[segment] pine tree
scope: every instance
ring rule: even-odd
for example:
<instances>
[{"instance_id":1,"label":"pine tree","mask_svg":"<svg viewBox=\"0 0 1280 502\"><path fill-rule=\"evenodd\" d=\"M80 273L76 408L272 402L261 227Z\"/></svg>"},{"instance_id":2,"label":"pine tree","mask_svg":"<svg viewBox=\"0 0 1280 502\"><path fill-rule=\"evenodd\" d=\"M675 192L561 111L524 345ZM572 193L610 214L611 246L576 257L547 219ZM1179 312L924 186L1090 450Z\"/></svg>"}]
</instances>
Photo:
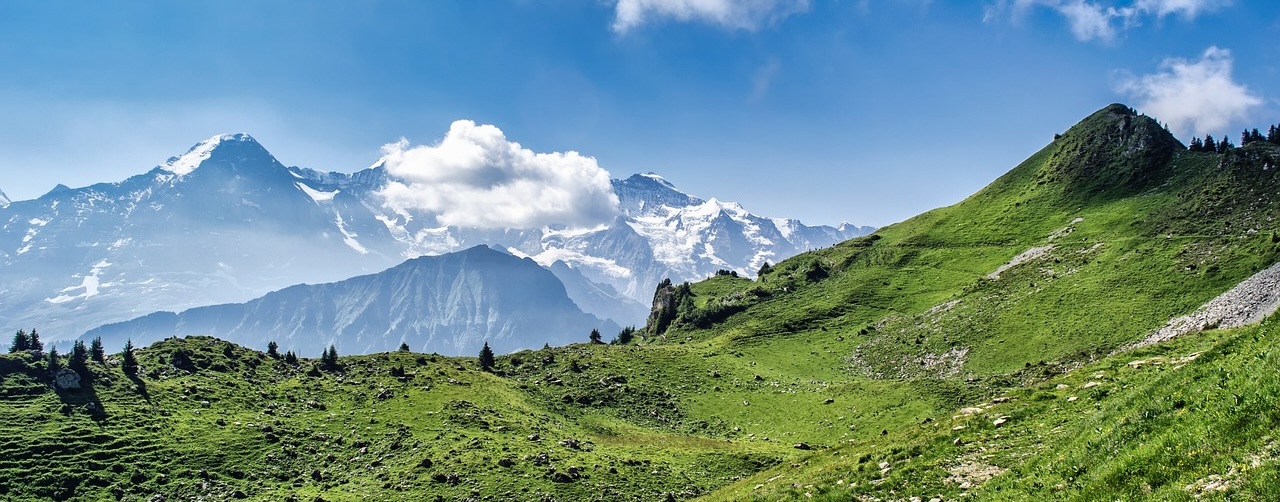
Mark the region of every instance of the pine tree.
<instances>
[{"instance_id":1,"label":"pine tree","mask_svg":"<svg viewBox=\"0 0 1280 502\"><path fill-rule=\"evenodd\" d=\"M134 353L134 348L131 339L127 340L122 352L122 369L127 376L136 376L138 372L138 362Z\"/></svg>"},{"instance_id":2,"label":"pine tree","mask_svg":"<svg viewBox=\"0 0 1280 502\"><path fill-rule=\"evenodd\" d=\"M1269 129L1267 140L1269 142L1280 145L1280 128L1273 124Z\"/></svg>"},{"instance_id":3,"label":"pine tree","mask_svg":"<svg viewBox=\"0 0 1280 502\"><path fill-rule=\"evenodd\" d=\"M28 348L38 352L43 351L44 347L42 342L40 340L38 334L34 328L33 329L30 334Z\"/></svg>"},{"instance_id":4,"label":"pine tree","mask_svg":"<svg viewBox=\"0 0 1280 502\"><path fill-rule=\"evenodd\" d=\"M1229 140L1229 139L1224 136L1222 140L1218 142L1217 147L1217 153L1224 153L1235 147Z\"/></svg>"},{"instance_id":5,"label":"pine tree","mask_svg":"<svg viewBox=\"0 0 1280 502\"><path fill-rule=\"evenodd\" d=\"M491 371L495 364L495 359L494 354L487 342L485 342L479 354L479 364L482 370Z\"/></svg>"},{"instance_id":6,"label":"pine tree","mask_svg":"<svg viewBox=\"0 0 1280 502\"><path fill-rule=\"evenodd\" d=\"M1216 152L1218 148L1217 146L1217 142L1213 139L1212 135L1206 135L1204 142L1204 151L1209 152Z\"/></svg>"},{"instance_id":7,"label":"pine tree","mask_svg":"<svg viewBox=\"0 0 1280 502\"><path fill-rule=\"evenodd\" d=\"M1189 143L1188 150L1192 152L1200 152L1204 151L1203 141L1197 137L1193 137Z\"/></svg>"},{"instance_id":8,"label":"pine tree","mask_svg":"<svg viewBox=\"0 0 1280 502\"><path fill-rule=\"evenodd\" d=\"M68 360L68 367L84 377L88 375L88 368L87 364L89 359L88 349L82 340L76 340L73 345L73 348Z\"/></svg>"},{"instance_id":9,"label":"pine tree","mask_svg":"<svg viewBox=\"0 0 1280 502\"><path fill-rule=\"evenodd\" d=\"M285 353L284 357L285 363L296 366L298 363L298 359L295 353L290 350Z\"/></svg>"},{"instance_id":10,"label":"pine tree","mask_svg":"<svg viewBox=\"0 0 1280 502\"><path fill-rule=\"evenodd\" d=\"M93 361L100 363L105 363L105 351L100 337L95 337L91 342L89 349L90 356Z\"/></svg>"},{"instance_id":11,"label":"pine tree","mask_svg":"<svg viewBox=\"0 0 1280 502\"><path fill-rule=\"evenodd\" d=\"M406 343L408 342L402 342L400 345L398 350L401 352L409 352L411 351L410 346Z\"/></svg>"},{"instance_id":12,"label":"pine tree","mask_svg":"<svg viewBox=\"0 0 1280 502\"><path fill-rule=\"evenodd\" d=\"M273 359L277 359L281 356L278 352L278 344L273 341L269 341L267 345L267 355Z\"/></svg>"},{"instance_id":13,"label":"pine tree","mask_svg":"<svg viewBox=\"0 0 1280 502\"><path fill-rule=\"evenodd\" d=\"M20 329L15 335L12 341L9 349L9 353L14 353L29 350L30 348L30 337L24 330Z\"/></svg>"},{"instance_id":14,"label":"pine tree","mask_svg":"<svg viewBox=\"0 0 1280 502\"><path fill-rule=\"evenodd\" d=\"M48 355L48 371L56 373L61 367L58 354L55 346L51 346Z\"/></svg>"},{"instance_id":15,"label":"pine tree","mask_svg":"<svg viewBox=\"0 0 1280 502\"><path fill-rule=\"evenodd\" d=\"M589 335L590 343L595 344L602 344L602 336L598 329L593 329Z\"/></svg>"}]
</instances>

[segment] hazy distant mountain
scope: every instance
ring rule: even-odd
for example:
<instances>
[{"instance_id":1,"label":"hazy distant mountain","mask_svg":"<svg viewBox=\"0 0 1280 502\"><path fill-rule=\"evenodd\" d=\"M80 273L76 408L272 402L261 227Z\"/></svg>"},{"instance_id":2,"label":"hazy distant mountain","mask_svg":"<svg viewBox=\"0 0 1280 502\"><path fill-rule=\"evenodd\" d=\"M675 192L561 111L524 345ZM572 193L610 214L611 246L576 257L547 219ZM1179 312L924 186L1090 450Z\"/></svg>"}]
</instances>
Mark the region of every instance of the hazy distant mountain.
<instances>
[{"instance_id":1,"label":"hazy distant mountain","mask_svg":"<svg viewBox=\"0 0 1280 502\"><path fill-rule=\"evenodd\" d=\"M276 340L282 350L292 350L302 355L317 355L331 343L343 353L363 353L395 350L403 341L416 351L460 355L475 355L486 341L499 354L521 349L586 341L592 328L612 335L620 329L618 325L583 312L567 295L564 287L554 275L528 258L520 258L482 246L454 253L416 258L378 273L326 284L292 286L244 303L200 307L177 313L161 312L91 330L85 337L102 336L107 345L123 344L126 338L156 340L172 336L209 335L252 346L264 345L266 340Z\"/></svg>"},{"instance_id":2,"label":"hazy distant mountain","mask_svg":"<svg viewBox=\"0 0 1280 502\"><path fill-rule=\"evenodd\" d=\"M479 245L494 245L552 268L568 285L569 295L589 312L627 324L643 318L655 284L662 279L697 280L723 268L752 276L761 264L869 232L869 227L806 226L795 220L758 217L736 204L687 196L655 174L637 175L613 183L621 203L621 214L611 223L594 228L484 229L437 226L433 215L389 209L379 194L390 178L382 164L350 174L283 166L248 134L216 135L147 172L119 182L72 189L61 185L37 199L13 202L0 208L0 294L7 300L0 305L0 326L40 328L48 340L73 338L91 328L163 310L176 311L212 304L242 302L293 284L329 282L386 269L407 259L456 251Z\"/></svg>"}]
</instances>

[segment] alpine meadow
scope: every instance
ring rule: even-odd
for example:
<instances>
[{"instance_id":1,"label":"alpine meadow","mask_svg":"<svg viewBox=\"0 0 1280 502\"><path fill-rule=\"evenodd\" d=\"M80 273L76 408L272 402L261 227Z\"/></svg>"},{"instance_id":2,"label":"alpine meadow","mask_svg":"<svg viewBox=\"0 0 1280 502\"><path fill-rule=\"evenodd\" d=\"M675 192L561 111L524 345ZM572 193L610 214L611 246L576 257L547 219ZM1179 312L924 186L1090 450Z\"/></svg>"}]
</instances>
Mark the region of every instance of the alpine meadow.
<instances>
[{"instance_id":1,"label":"alpine meadow","mask_svg":"<svg viewBox=\"0 0 1280 502\"><path fill-rule=\"evenodd\" d=\"M1280 44L1280 3L1273 0L576 0L272 0L82 2L0 0L0 501L261 502L652 502L1280 501Z\"/></svg>"},{"instance_id":2,"label":"alpine meadow","mask_svg":"<svg viewBox=\"0 0 1280 502\"><path fill-rule=\"evenodd\" d=\"M959 203L764 267L755 280L730 272L692 283L658 285L647 324L621 337L498 355L487 368L472 358L399 351L308 360L201 336L174 338L79 365L77 386L57 382L50 357L32 349L3 356L0 492L8 499L257 500L521 500L1032 499L1265 499L1280 490L1280 447L1273 435L1280 419L1274 311L1280 300L1275 264L1280 256L1280 144L1262 139L1216 151L1190 151L1152 119L1118 103L1097 111L985 188ZM132 375L122 363L129 354L138 362Z\"/></svg>"}]
</instances>

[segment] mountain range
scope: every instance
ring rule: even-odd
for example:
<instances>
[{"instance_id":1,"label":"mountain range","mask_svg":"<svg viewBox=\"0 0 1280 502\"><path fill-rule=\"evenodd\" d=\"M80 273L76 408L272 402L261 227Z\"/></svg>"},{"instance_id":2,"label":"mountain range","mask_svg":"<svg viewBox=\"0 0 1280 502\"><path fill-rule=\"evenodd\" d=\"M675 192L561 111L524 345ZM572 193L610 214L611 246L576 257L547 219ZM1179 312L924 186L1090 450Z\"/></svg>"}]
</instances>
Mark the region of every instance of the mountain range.
<instances>
[{"instance_id":1,"label":"mountain range","mask_svg":"<svg viewBox=\"0 0 1280 502\"><path fill-rule=\"evenodd\" d=\"M145 173L118 182L71 188L60 185L35 200L14 201L0 208L0 292L6 300L0 307L0 324L39 328L49 341L74 338L96 327L163 311L176 312L196 307L244 302L292 285L326 283L382 271L415 257L447 253L487 244L547 266L562 280L571 299L592 314L625 325L642 323L653 286L662 279L695 280L727 268L751 277L761 264L871 231L868 227L807 226L795 220L758 217L736 204L690 197L653 173L612 181L620 202L619 214L613 222L593 228L479 229L435 225L435 214L390 208L379 194L392 178L382 162L350 174L286 167L246 133L213 136Z\"/></svg>"}]
</instances>

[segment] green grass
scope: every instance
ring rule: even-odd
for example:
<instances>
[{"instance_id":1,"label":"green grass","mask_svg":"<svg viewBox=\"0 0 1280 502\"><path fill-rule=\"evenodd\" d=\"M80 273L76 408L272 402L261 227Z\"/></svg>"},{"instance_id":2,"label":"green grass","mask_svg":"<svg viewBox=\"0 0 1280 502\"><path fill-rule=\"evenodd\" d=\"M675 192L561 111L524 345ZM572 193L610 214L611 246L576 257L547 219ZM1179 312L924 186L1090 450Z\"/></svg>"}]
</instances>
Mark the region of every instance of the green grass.
<instances>
[{"instance_id":1,"label":"green grass","mask_svg":"<svg viewBox=\"0 0 1280 502\"><path fill-rule=\"evenodd\" d=\"M1108 106L966 201L780 263L757 281L721 275L689 286L690 305L660 337L645 329L632 345L581 344L499 356L493 373L477 371L474 359L403 353L342 357L342 372L314 372L312 360L295 368L258 352L207 338L170 339L139 351L144 373L134 382L113 366L96 365L92 391L54 392L42 363L15 354L0 359L0 499L148 499L155 493L175 499L341 500L454 499L507 500L870 498L1095 499L1264 498L1275 491L1276 360L1272 344L1274 325L1197 334L1133 353L1113 353L1280 259L1280 187L1278 147L1258 143L1222 155L1181 151L1154 121ZM999 267L1033 247L1046 251L993 277ZM193 356L190 371L173 367L172 354L180 348Z\"/></svg>"}]
</instances>

